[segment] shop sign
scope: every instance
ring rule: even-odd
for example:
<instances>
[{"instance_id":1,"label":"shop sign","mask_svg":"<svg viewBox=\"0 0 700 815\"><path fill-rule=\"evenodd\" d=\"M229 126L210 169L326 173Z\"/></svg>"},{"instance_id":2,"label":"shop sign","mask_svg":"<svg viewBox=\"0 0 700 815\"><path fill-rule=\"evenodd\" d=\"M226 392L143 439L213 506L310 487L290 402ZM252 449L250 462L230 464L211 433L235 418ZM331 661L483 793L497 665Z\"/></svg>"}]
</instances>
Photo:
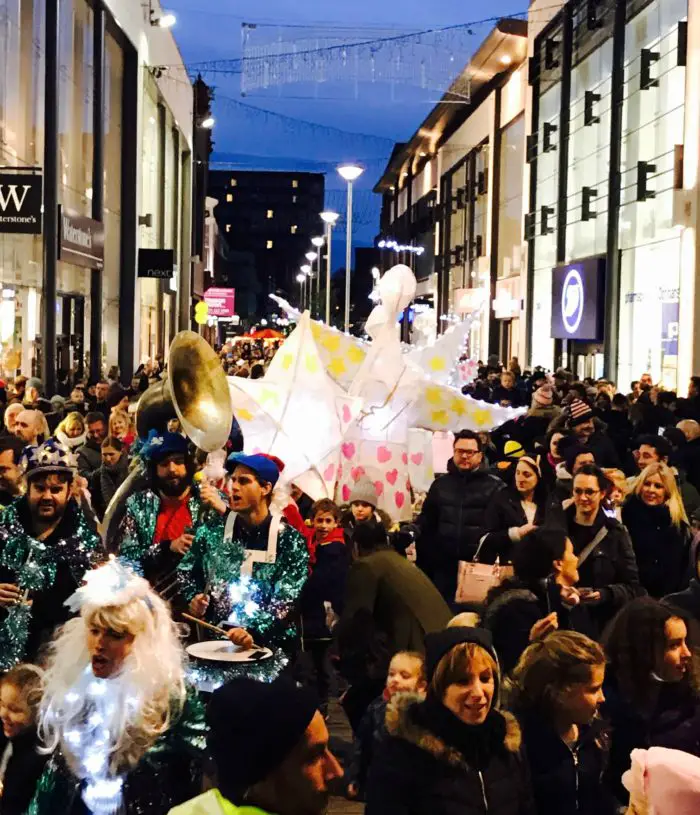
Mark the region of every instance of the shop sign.
<instances>
[{"instance_id":1,"label":"shop sign","mask_svg":"<svg viewBox=\"0 0 700 815\"><path fill-rule=\"evenodd\" d=\"M235 308L235 289L231 288L210 288L204 292L204 301L209 305L209 316L220 318L229 318L234 316Z\"/></svg>"},{"instance_id":2,"label":"shop sign","mask_svg":"<svg viewBox=\"0 0 700 815\"><path fill-rule=\"evenodd\" d=\"M175 268L174 250L170 249L154 249L140 248L138 252L138 277L150 279L169 279L173 277Z\"/></svg>"},{"instance_id":3,"label":"shop sign","mask_svg":"<svg viewBox=\"0 0 700 815\"><path fill-rule=\"evenodd\" d=\"M483 288L457 288L453 293L454 311L460 314L468 314L481 308L487 298L487 291Z\"/></svg>"},{"instance_id":4,"label":"shop sign","mask_svg":"<svg viewBox=\"0 0 700 815\"><path fill-rule=\"evenodd\" d=\"M678 357L679 316L680 306L679 302L662 302L661 306L662 312L662 331L661 344L664 357L671 356Z\"/></svg>"},{"instance_id":5,"label":"shop sign","mask_svg":"<svg viewBox=\"0 0 700 815\"><path fill-rule=\"evenodd\" d=\"M10 173L0 173L0 233L40 234L42 227L42 175L37 175Z\"/></svg>"},{"instance_id":6,"label":"shop sign","mask_svg":"<svg viewBox=\"0 0 700 815\"><path fill-rule=\"evenodd\" d=\"M60 207L59 214L60 239L59 246L59 260L86 268L102 270L104 266L104 224L99 221L80 215L70 210Z\"/></svg>"},{"instance_id":7,"label":"shop sign","mask_svg":"<svg viewBox=\"0 0 700 815\"><path fill-rule=\"evenodd\" d=\"M552 304L551 337L558 339L572 339L590 341L602 341L603 335L606 258L601 255L554 268L552 278Z\"/></svg>"}]
</instances>

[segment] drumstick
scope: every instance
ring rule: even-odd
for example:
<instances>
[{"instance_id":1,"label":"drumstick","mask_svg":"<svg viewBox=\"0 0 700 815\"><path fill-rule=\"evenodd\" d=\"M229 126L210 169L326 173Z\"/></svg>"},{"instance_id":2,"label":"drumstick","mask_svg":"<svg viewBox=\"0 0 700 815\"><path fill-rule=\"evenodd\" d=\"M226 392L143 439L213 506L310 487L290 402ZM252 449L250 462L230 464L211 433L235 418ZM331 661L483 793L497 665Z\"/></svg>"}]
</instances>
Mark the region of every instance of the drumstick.
<instances>
[{"instance_id":1,"label":"drumstick","mask_svg":"<svg viewBox=\"0 0 700 815\"><path fill-rule=\"evenodd\" d=\"M222 635L228 639L227 632L223 629L200 619L183 612L182 617L187 620L195 623L211 631ZM249 650L264 650L263 647L253 643Z\"/></svg>"}]
</instances>

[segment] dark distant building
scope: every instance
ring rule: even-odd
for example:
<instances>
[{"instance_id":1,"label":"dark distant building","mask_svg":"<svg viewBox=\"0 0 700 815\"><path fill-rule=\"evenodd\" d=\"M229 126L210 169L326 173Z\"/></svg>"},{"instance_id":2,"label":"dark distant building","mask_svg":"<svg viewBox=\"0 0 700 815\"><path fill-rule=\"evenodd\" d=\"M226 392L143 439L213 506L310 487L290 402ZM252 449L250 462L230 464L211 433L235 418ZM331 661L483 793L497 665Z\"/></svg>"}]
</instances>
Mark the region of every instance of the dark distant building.
<instances>
[{"instance_id":1,"label":"dark distant building","mask_svg":"<svg viewBox=\"0 0 700 815\"><path fill-rule=\"evenodd\" d=\"M222 255L217 264L217 282L237 288L237 306L241 306L241 317L265 314L269 293L278 292L287 297L293 297L298 287L296 280L301 265L307 263L304 255L312 249L311 238L324 234L324 226L319 216L324 207L325 182L324 175L301 172L283 172L219 170L209 172L208 194L220 201L214 212L220 235Z\"/></svg>"}]
</instances>

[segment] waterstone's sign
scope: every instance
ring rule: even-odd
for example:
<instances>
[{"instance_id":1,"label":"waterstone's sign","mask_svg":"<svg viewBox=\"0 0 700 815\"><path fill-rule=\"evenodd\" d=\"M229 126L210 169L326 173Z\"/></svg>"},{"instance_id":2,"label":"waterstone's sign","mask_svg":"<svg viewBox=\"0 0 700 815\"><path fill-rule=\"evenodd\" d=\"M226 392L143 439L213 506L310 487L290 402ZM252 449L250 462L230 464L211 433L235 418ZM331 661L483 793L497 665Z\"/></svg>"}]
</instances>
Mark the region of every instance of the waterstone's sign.
<instances>
[{"instance_id":1,"label":"waterstone's sign","mask_svg":"<svg viewBox=\"0 0 700 815\"><path fill-rule=\"evenodd\" d=\"M42 226L42 175L35 175L12 173L0 173L0 233L40 234Z\"/></svg>"},{"instance_id":2,"label":"waterstone's sign","mask_svg":"<svg viewBox=\"0 0 700 815\"><path fill-rule=\"evenodd\" d=\"M100 222L76 213L64 208L59 208L59 224L60 230L59 259L64 262L87 268L102 270L104 265L104 225Z\"/></svg>"}]
</instances>

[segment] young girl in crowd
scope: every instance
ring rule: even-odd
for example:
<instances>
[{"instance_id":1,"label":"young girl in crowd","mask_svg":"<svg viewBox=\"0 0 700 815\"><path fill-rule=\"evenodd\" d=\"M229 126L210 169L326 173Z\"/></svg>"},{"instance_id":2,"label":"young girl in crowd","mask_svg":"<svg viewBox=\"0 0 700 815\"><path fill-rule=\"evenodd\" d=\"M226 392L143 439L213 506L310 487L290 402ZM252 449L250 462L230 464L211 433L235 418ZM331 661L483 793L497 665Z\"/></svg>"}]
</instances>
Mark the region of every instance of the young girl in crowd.
<instances>
[{"instance_id":1,"label":"young girl in crowd","mask_svg":"<svg viewBox=\"0 0 700 815\"><path fill-rule=\"evenodd\" d=\"M43 689L43 671L31 664L20 664L4 675L0 681L0 719L2 723L3 739L2 757L0 761L0 815L24 815L33 796L36 785L49 756L38 751L40 744L37 731L38 715Z\"/></svg>"},{"instance_id":2,"label":"young girl in crowd","mask_svg":"<svg viewBox=\"0 0 700 815\"><path fill-rule=\"evenodd\" d=\"M518 716L523 730L523 739L528 757L534 794L538 815L613 815L615 808L613 798L603 789L602 780L606 756L606 740L598 710L604 699L605 654L599 644L576 632L557 631L528 647L516 667L510 706Z\"/></svg>"},{"instance_id":3,"label":"young girl in crowd","mask_svg":"<svg viewBox=\"0 0 700 815\"><path fill-rule=\"evenodd\" d=\"M345 541L343 530L339 527L340 511L336 504L329 499L322 499L314 504L311 512L312 528L309 541L310 559L310 575L302 591L301 604L303 647L312 659L315 675L315 682L320 702L320 709L326 715L327 711L331 677L331 669L328 651L332 641L332 636L329 624L341 614L343 608L346 582L351 559L350 550Z\"/></svg>"},{"instance_id":4,"label":"young girl in crowd","mask_svg":"<svg viewBox=\"0 0 700 815\"><path fill-rule=\"evenodd\" d=\"M488 632L478 628L454 627L426 636L428 691L424 702L400 693L389 705L386 718L388 737L380 745L369 772L366 815L472 815L486 813L490 815L531 815L535 812L527 767L521 748L521 730L513 716L498 710L500 678L497 658Z\"/></svg>"},{"instance_id":5,"label":"young girl in crowd","mask_svg":"<svg viewBox=\"0 0 700 815\"><path fill-rule=\"evenodd\" d=\"M348 797L364 799L367 776L376 749L386 735L385 721L387 706L396 694L411 693L416 698L424 699L426 687L424 657L417 652L401 651L394 655L390 663L384 692L371 703L362 719L355 735L353 761L346 775Z\"/></svg>"},{"instance_id":6,"label":"young girl in crowd","mask_svg":"<svg viewBox=\"0 0 700 815\"><path fill-rule=\"evenodd\" d=\"M626 802L626 793L620 782L623 772L629 768L631 750L660 745L700 756L700 672L692 650L695 644L689 636L689 628L682 613L648 597L635 599L619 612L606 631L603 641L609 665L605 689L606 701L602 712L611 725L611 749L608 773L610 785L621 802Z\"/></svg>"},{"instance_id":7,"label":"young girl in crowd","mask_svg":"<svg viewBox=\"0 0 700 815\"><path fill-rule=\"evenodd\" d=\"M127 412L120 410L116 410L111 413L109 420L109 435L120 439L128 449L135 439L136 436L132 420Z\"/></svg>"}]
</instances>

